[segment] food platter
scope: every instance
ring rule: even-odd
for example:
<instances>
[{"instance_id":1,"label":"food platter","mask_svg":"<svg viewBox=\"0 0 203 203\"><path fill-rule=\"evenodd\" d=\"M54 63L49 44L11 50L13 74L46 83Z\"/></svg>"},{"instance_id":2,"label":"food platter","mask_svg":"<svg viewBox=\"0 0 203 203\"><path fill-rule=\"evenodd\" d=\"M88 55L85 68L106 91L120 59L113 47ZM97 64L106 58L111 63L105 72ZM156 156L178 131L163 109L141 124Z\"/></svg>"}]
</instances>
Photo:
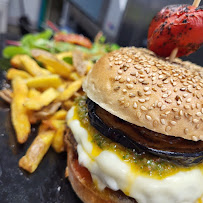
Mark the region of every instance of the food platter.
<instances>
[{"instance_id":1,"label":"food platter","mask_svg":"<svg viewBox=\"0 0 203 203\"><path fill-rule=\"evenodd\" d=\"M9 105L0 99L0 155L0 201L3 203L14 203L19 202L24 203L31 202L62 202L81 203L81 202L73 191L69 182L64 175L66 164L66 152L59 154L55 153L53 149L50 149L39 166L35 173L31 174L28 173L18 167L18 163L19 159L23 156L37 134L37 127L39 126L34 126L27 142L22 145L18 144L16 139L14 130L11 123L10 112ZM0 71L0 90L5 84L4 71Z\"/></svg>"}]
</instances>

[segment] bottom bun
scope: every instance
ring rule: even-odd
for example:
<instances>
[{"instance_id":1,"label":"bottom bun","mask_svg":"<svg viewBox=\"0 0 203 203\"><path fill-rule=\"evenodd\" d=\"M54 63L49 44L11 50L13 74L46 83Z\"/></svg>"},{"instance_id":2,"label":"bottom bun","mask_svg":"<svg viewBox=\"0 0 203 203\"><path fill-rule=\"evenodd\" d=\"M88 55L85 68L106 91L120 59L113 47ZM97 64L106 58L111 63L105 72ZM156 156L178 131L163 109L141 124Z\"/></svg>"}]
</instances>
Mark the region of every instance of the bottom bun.
<instances>
[{"instance_id":1,"label":"bottom bun","mask_svg":"<svg viewBox=\"0 0 203 203\"><path fill-rule=\"evenodd\" d=\"M91 176L90 172L84 167L80 165L79 166L78 160L77 149L76 151L77 144L71 132L69 130L69 134L68 132L65 137L65 141L67 145L67 158L68 166L69 180L72 186L72 187L78 196L83 202L88 203L136 203L136 200L132 198L127 196L123 193L120 191L114 191L110 189L106 188L104 190L100 191L93 182Z\"/></svg>"}]
</instances>

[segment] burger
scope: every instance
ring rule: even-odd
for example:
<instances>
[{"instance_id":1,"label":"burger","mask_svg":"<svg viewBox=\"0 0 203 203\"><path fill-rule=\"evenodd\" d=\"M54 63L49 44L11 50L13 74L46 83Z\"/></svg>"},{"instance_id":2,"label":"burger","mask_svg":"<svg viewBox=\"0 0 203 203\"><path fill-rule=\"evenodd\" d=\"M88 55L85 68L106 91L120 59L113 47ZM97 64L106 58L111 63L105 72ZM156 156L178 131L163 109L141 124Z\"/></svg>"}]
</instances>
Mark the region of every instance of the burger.
<instances>
[{"instance_id":1,"label":"burger","mask_svg":"<svg viewBox=\"0 0 203 203\"><path fill-rule=\"evenodd\" d=\"M88 74L83 84L83 89L86 95L77 99L74 106L70 109L67 115L67 124L69 128L69 132L66 138L68 158L69 179L74 190L83 202L92 203L129 203L133 202L144 203L199 203L203 201L203 78L203 72L200 66L177 59L172 63L165 59L157 57L154 53L146 49L130 47L117 50L102 57Z\"/></svg>"}]
</instances>

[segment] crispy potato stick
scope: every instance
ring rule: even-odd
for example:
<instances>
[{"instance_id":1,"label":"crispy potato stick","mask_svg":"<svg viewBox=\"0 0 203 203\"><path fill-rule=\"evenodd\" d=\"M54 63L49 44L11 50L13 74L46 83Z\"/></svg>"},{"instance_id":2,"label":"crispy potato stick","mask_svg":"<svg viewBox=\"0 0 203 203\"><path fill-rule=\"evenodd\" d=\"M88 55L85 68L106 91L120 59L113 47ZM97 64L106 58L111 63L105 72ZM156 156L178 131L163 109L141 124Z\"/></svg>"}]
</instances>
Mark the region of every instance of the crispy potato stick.
<instances>
[{"instance_id":1,"label":"crispy potato stick","mask_svg":"<svg viewBox=\"0 0 203 203\"><path fill-rule=\"evenodd\" d=\"M54 55L60 60L63 60L63 58L68 57L72 57L72 52L62 52Z\"/></svg>"},{"instance_id":2,"label":"crispy potato stick","mask_svg":"<svg viewBox=\"0 0 203 203\"><path fill-rule=\"evenodd\" d=\"M74 102L70 100L66 101L63 103L63 109L64 107L67 111L68 110L73 106Z\"/></svg>"},{"instance_id":3,"label":"crispy potato stick","mask_svg":"<svg viewBox=\"0 0 203 203\"><path fill-rule=\"evenodd\" d=\"M9 80L12 80L16 77L20 77L24 79L27 79L32 77L30 74L22 70L18 70L13 68L10 68L7 72L6 78Z\"/></svg>"},{"instance_id":4,"label":"crispy potato stick","mask_svg":"<svg viewBox=\"0 0 203 203\"><path fill-rule=\"evenodd\" d=\"M65 120L66 119L67 111L63 109L62 109L58 111L52 116L51 116L50 120Z\"/></svg>"},{"instance_id":5,"label":"crispy potato stick","mask_svg":"<svg viewBox=\"0 0 203 203\"><path fill-rule=\"evenodd\" d=\"M35 171L42 159L48 150L51 144L54 137L54 131L52 130L44 131L44 129L42 127L41 130L27 151L25 156L22 157L19 161L19 167L20 167L29 172L32 173Z\"/></svg>"},{"instance_id":6,"label":"crispy potato stick","mask_svg":"<svg viewBox=\"0 0 203 203\"><path fill-rule=\"evenodd\" d=\"M5 101L10 104L12 102L13 94L11 90L9 89L2 89L4 90L0 90L0 97Z\"/></svg>"},{"instance_id":7,"label":"crispy potato stick","mask_svg":"<svg viewBox=\"0 0 203 203\"><path fill-rule=\"evenodd\" d=\"M57 153L63 152L65 149L64 141L64 137L65 127L66 129L65 120L62 124L62 122L58 122L56 127L57 127L56 131L54 135L53 141L52 142L52 146Z\"/></svg>"},{"instance_id":8,"label":"crispy potato stick","mask_svg":"<svg viewBox=\"0 0 203 203\"><path fill-rule=\"evenodd\" d=\"M26 55L22 55L20 58L23 65L23 68L29 73L33 76L48 75L50 74L50 72L46 70L41 68L37 63L37 62L30 57Z\"/></svg>"},{"instance_id":9,"label":"crispy potato stick","mask_svg":"<svg viewBox=\"0 0 203 203\"><path fill-rule=\"evenodd\" d=\"M28 79L27 80L27 86L30 88L47 88L52 87L56 88L60 85L61 85L62 82L59 76L57 75L47 75L45 76L41 76L35 77Z\"/></svg>"},{"instance_id":10,"label":"crispy potato stick","mask_svg":"<svg viewBox=\"0 0 203 203\"><path fill-rule=\"evenodd\" d=\"M58 91L53 88L50 88L48 89L41 94L36 100L36 98L30 99L29 100L24 103L26 104L24 104L27 109L32 110L39 110L43 107L48 105L52 102L57 98L59 94Z\"/></svg>"},{"instance_id":11,"label":"crispy potato stick","mask_svg":"<svg viewBox=\"0 0 203 203\"><path fill-rule=\"evenodd\" d=\"M10 62L13 67L22 69L23 67L23 65L21 61L21 56L24 56L22 55L16 55L13 57L12 58L10 61Z\"/></svg>"},{"instance_id":12,"label":"crispy potato stick","mask_svg":"<svg viewBox=\"0 0 203 203\"><path fill-rule=\"evenodd\" d=\"M74 93L80 89L82 85L82 80L83 82L82 77L81 79L73 82L64 90L65 91L61 93L58 98L59 101L65 101L72 97Z\"/></svg>"},{"instance_id":13,"label":"crispy potato stick","mask_svg":"<svg viewBox=\"0 0 203 203\"><path fill-rule=\"evenodd\" d=\"M54 102L52 103L46 107L45 107L40 111L35 113L35 115L41 119L46 119L50 116L54 114L60 107L62 103L60 102Z\"/></svg>"},{"instance_id":14,"label":"crispy potato stick","mask_svg":"<svg viewBox=\"0 0 203 203\"><path fill-rule=\"evenodd\" d=\"M24 105L28 93L28 89L24 80L18 77L12 81L13 95L13 99L11 105L11 113L12 123L16 132L18 142L20 143L24 143L27 139L31 129L30 124L28 117L27 110Z\"/></svg>"},{"instance_id":15,"label":"crispy potato stick","mask_svg":"<svg viewBox=\"0 0 203 203\"><path fill-rule=\"evenodd\" d=\"M32 56L37 60L44 64L46 66L50 66L55 69L54 70L56 73L65 78L69 78L68 77L70 73L73 69L73 65L72 67L71 65L66 63L62 60L57 59L55 56L48 52L41 50L34 49L36 50L32 50Z\"/></svg>"}]
</instances>

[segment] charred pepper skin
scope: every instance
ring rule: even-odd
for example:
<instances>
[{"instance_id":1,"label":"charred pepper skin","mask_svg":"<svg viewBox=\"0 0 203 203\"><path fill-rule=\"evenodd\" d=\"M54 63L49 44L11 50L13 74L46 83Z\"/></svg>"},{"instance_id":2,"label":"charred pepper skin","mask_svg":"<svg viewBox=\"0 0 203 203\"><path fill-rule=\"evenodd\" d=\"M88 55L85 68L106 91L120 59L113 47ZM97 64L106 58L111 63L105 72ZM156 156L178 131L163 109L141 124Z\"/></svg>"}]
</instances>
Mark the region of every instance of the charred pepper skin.
<instances>
[{"instance_id":1,"label":"charred pepper skin","mask_svg":"<svg viewBox=\"0 0 203 203\"><path fill-rule=\"evenodd\" d=\"M157 14L152 20L149 27L148 34L148 48L153 51L158 55L162 57L169 57L174 48L178 48L177 58L182 56L188 55L196 51L203 43L203 7L196 7L189 5L172 5L165 7L159 12Z\"/></svg>"}]
</instances>

